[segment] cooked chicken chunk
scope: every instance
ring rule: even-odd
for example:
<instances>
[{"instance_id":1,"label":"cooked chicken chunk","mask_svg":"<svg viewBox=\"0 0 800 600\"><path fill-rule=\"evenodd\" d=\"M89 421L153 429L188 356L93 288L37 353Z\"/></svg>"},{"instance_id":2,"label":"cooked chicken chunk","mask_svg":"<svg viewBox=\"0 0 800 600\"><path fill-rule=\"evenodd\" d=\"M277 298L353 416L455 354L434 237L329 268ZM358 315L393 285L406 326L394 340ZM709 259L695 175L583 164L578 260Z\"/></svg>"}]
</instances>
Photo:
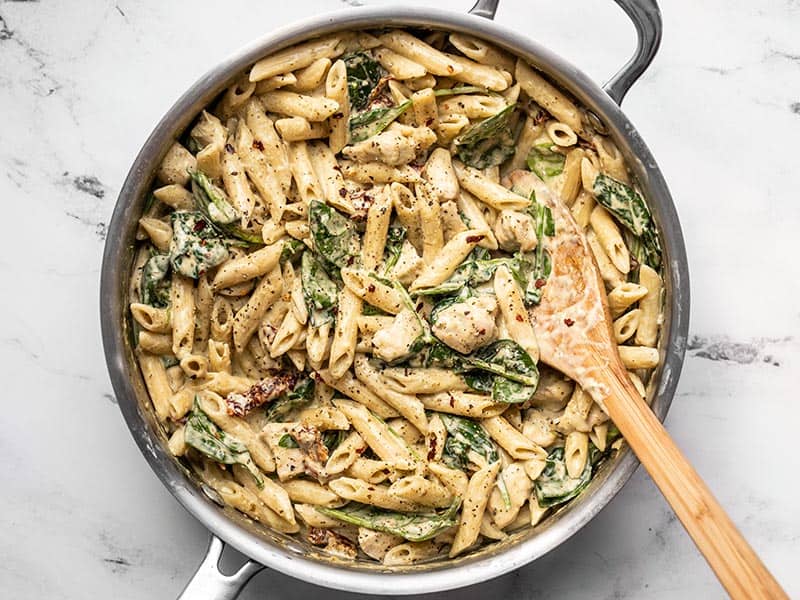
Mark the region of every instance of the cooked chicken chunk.
<instances>
[{"instance_id":1,"label":"cooked chicken chunk","mask_svg":"<svg viewBox=\"0 0 800 600\"><path fill-rule=\"evenodd\" d=\"M342 153L345 157L360 162L381 162L387 165L396 166L408 164L430 147L437 139L433 130L427 127L415 127L394 123L385 131L344 149Z\"/></svg>"},{"instance_id":2,"label":"cooked chicken chunk","mask_svg":"<svg viewBox=\"0 0 800 600\"><path fill-rule=\"evenodd\" d=\"M530 215L516 211L510 210L502 210L494 226L494 230L498 243L502 249L512 252L517 250L521 250L527 252L533 250L537 244L537 240L534 221Z\"/></svg>"},{"instance_id":3,"label":"cooked chicken chunk","mask_svg":"<svg viewBox=\"0 0 800 600\"><path fill-rule=\"evenodd\" d=\"M373 337L374 355L387 362L391 362L406 356L410 351L412 344L423 332L415 314L409 309L404 309L394 319L391 325L376 332Z\"/></svg>"},{"instance_id":4,"label":"cooked chicken chunk","mask_svg":"<svg viewBox=\"0 0 800 600\"><path fill-rule=\"evenodd\" d=\"M399 281L406 286L410 285L416 278L424 267L424 263L414 247L408 240L404 240L397 262L392 270L393 276Z\"/></svg>"},{"instance_id":5,"label":"cooked chicken chunk","mask_svg":"<svg viewBox=\"0 0 800 600\"><path fill-rule=\"evenodd\" d=\"M448 346L461 353L468 354L493 340L495 333L495 316L497 309L496 299L490 295L480 295L452 305L440 311L435 322L432 327L432 332L437 338Z\"/></svg>"}]
</instances>

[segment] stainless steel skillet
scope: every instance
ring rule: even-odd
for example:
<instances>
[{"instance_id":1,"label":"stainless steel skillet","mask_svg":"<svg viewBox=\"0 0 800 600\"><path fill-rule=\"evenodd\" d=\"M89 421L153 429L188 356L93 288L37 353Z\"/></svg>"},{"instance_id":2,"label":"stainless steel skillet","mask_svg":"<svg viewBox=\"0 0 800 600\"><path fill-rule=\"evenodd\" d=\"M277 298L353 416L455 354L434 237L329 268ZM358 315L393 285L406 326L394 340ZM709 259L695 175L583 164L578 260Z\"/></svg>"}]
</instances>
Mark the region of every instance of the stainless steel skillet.
<instances>
[{"instance_id":1,"label":"stainless steel skillet","mask_svg":"<svg viewBox=\"0 0 800 600\"><path fill-rule=\"evenodd\" d=\"M111 220L103 260L101 286L101 322L107 364L119 405L133 436L155 473L181 504L213 533L206 557L181 597L186 598L235 598L248 580L265 566L318 585L364 593L381 594L434 592L465 586L490 579L520 567L549 552L579 530L609 502L629 478L639 463L627 449L605 465L582 495L533 530L517 533L505 540L458 559L390 569L377 564L343 562L295 539L266 530L232 509L219 507L203 490L196 478L167 451L165 435L158 425L133 354L127 310L127 294L137 223L155 171L166 150L201 110L235 79L238 73L263 56L306 39L334 31L387 26L407 26L463 32L480 37L525 58L580 101L604 124L633 169L660 229L665 256L666 313L661 340L662 363L649 384L653 410L662 421L671 403L682 365L688 329L689 311L688 265L679 221L665 182L654 159L634 127L617 105L652 60L661 39L661 18L655 0L615 0L632 19L639 39L634 57L602 88L571 64L527 38L492 21L500 0L480 0L467 15L425 8L360 8L314 17L273 32L243 48L207 73L174 104L146 141L124 183ZM224 576L216 566L225 541L252 559L233 576Z\"/></svg>"}]
</instances>

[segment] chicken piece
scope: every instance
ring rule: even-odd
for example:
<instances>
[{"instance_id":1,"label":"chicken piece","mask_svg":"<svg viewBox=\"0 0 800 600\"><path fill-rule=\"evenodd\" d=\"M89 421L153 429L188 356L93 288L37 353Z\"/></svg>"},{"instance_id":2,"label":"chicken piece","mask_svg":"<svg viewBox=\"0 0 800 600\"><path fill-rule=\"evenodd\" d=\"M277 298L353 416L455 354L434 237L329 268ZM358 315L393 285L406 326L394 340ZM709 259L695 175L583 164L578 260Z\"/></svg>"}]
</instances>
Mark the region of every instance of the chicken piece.
<instances>
[{"instance_id":1,"label":"chicken piece","mask_svg":"<svg viewBox=\"0 0 800 600\"><path fill-rule=\"evenodd\" d=\"M373 530L362 527L358 528L358 542L360 547L363 552L375 560L382 561L387 552L392 548L404 542L403 538L391 534Z\"/></svg>"},{"instance_id":2,"label":"chicken piece","mask_svg":"<svg viewBox=\"0 0 800 600\"><path fill-rule=\"evenodd\" d=\"M469 298L463 302L456 303L440 311L432 328L432 332L438 339L451 348L463 354L468 354L492 341L495 336L495 315L497 311L497 301L492 295L481 295Z\"/></svg>"},{"instance_id":3,"label":"chicken piece","mask_svg":"<svg viewBox=\"0 0 800 600\"><path fill-rule=\"evenodd\" d=\"M344 149L342 153L345 157L362 163L377 162L392 166L407 165L436 142L437 138L433 130L427 127L413 127L395 123L383 132Z\"/></svg>"},{"instance_id":4,"label":"chicken piece","mask_svg":"<svg viewBox=\"0 0 800 600\"><path fill-rule=\"evenodd\" d=\"M312 545L319 546L325 546L325 550L331 553L347 558L353 559L357 557L357 548L355 543L342 535L330 529L322 529L311 526L307 534L307 539Z\"/></svg>"},{"instance_id":5,"label":"chicken piece","mask_svg":"<svg viewBox=\"0 0 800 600\"><path fill-rule=\"evenodd\" d=\"M409 309L404 309L394 319L391 325L376 332L372 339L375 356L387 362L392 362L408 355L414 342L423 332L420 324L414 312Z\"/></svg>"},{"instance_id":6,"label":"chicken piece","mask_svg":"<svg viewBox=\"0 0 800 600\"><path fill-rule=\"evenodd\" d=\"M510 210L502 210L494 226L494 233L501 248L507 251L512 252L519 250L526 252L533 250L537 244L537 239L534 221L530 215L521 212Z\"/></svg>"},{"instance_id":7,"label":"chicken piece","mask_svg":"<svg viewBox=\"0 0 800 600\"><path fill-rule=\"evenodd\" d=\"M409 285L417 278L425 264L414 247L408 240L404 240L398 260L392 270L392 275L405 286Z\"/></svg>"}]
</instances>

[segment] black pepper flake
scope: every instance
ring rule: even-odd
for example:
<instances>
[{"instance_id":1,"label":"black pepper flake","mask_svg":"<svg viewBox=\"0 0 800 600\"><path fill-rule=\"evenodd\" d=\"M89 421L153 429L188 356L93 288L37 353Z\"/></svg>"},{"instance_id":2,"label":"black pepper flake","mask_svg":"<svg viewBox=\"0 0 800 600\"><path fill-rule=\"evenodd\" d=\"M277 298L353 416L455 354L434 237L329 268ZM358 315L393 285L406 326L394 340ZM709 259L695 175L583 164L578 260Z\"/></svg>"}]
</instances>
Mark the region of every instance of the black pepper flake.
<instances>
[{"instance_id":1,"label":"black pepper flake","mask_svg":"<svg viewBox=\"0 0 800 600\"><path fill-rule=\"evenodd\" d=\"M376 289L374 284L370 284L367 289L371 293L375 292L375 288Z\"/></svg>"},{"instance_id":2,"label":"black pepper flake","mask_svg":"<svg viewBox=\"0 0 800 600\"><path fill-rule=\"evenodd\" d=\"M347 196L347 189L343 187L341 189L340 187L338 194L339 192L340 197L344 198L345 197Z\"/></svg>"},{"instance_id":3,"label":"black pepper flake","mask_svg":"<svg viewBox=\"0 0 800 600\"><path fill-rule=\"evenodd\" d=\"M433 124L434 120L432 117L426 120L425 125L429 127L430 126Z\"/></svg>"},{"instance_id":4,"label":"black pepper flake","mask_svg":"<svg viewBox=\"0 0 800 600\"><path fill-rule=\"evenodd\" d=\"M264 144L259 140L254 140L252 146L256 149L262 151L264 150Z\"/></svg>"},{"instance_id":5,"label":"black pepper flake","mask_svg":"<svg viewBox=\"0 0 800 600\"><path fill-rule=\"evenodd\" d=\"M424 308L424 304L421 302L419 302L416 306L416 311L419 312Z\"/></svg>"},{"instance_id":6,"label":"black pepper flake","mask_svg":"<svg viewBox=\"0 0 800 600\"><path fill-rule=\"evenodd\" d=\"M234 149L232 145L230 143L226 143L225 145L225 149L227 153L232 154L234 153Z\"/></svg>"},{"instance_id":7,"label":"black pepper flake","mask_svg":"<svg viewBox=\"0 0 800 600\"><path fill-rule=\"evenodd\" d=\"M339 112L338 112L331 115L331 118L336 119L340 119L344 117L343 113Z\"/></svg>"},{"instance_id":8,"label":"black pepper flake","mask_svg":"<svg viewBox=\"0 0 800 600\"><path fill-rule=\"evenodd\" d=\"M238 176L239 174L239 172L237 171L232 171L230 174L233 176Z\"/></svg>"},{"instance_id":9,"label":"black pepper flake","mask_svg":"<svg viewBox=\"0 0 800 600\"><path fill-rule=\"evenodd\" d=\"M570 318L566 318L565 317L564 322L568 327L570 327L574 324L574 320L573 320Z\"/></svg>"}]
</instances>

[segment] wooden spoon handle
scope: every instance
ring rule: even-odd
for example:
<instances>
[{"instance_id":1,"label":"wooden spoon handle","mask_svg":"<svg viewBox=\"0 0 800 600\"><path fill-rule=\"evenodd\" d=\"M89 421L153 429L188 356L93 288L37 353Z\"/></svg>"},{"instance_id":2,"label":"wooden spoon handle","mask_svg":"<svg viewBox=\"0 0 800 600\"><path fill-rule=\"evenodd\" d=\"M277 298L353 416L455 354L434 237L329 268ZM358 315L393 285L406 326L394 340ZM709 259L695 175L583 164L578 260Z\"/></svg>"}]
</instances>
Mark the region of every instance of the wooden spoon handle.
<instances>
[{"instance_id":1,"label":"wooden spoon handle","mask_svg":"<svg viewBox=\"0 0 800 600\"><path fill-rule=\"evenodd\" d=\"M665 497L726 590L733 599L780 599L788 597L781 587L737 529L704 482L677 447L665 429L632 385L624 370L608 371L608 383L612 389L605 402L609 415Z\"/></svg>"}]
</instances>

